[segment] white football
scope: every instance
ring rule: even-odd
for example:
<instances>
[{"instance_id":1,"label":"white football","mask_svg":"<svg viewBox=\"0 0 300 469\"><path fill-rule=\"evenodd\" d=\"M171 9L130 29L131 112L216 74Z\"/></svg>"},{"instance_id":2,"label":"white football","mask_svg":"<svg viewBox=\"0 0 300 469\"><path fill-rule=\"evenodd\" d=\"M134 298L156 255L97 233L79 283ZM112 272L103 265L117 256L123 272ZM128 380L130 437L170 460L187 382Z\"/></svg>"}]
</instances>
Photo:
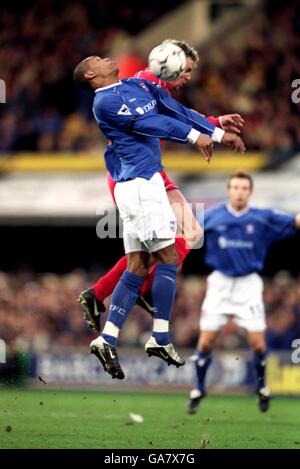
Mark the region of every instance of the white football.
<instances>
[{"instance_id":1,"label":"white football","mask_svg":"<svg viewBox=\"0 0 300 469\"><path fill-rule=\"evenodd\" d=\"M163 80L168 81L174 80L180 76L184 71L186 64L186 57L184 51L180 47L175 44L171 43L166 43L158 46L153 49L150 54L148 59L149 67L153 74Z\"/></svg>"}]
</instances>

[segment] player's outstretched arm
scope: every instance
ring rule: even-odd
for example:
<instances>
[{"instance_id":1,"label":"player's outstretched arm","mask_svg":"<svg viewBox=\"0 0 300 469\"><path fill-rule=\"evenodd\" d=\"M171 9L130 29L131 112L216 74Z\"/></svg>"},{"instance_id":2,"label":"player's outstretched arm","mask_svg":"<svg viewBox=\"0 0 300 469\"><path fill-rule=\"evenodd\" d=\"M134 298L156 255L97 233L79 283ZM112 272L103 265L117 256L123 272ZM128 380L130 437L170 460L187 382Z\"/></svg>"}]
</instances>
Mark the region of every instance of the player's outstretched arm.
<instances>
[{"instance_id":1,"label":"player's outstretched arm","mask_svg":"<svg viewBox=\"0 0 300 469\"><path fill-rule=\"evenodd\" d=\"M161 113L177 119L183 122L188 123L193 126L193 128L203 133L205 133L211 136L212 140L230 147L235 151L239 151L243 153L245 150L245 146L241 138L237 135L233 133L225 131L216 127L204 117L200 114L182 105L170 96L163 90L156 87L156 91L154 88L154 93L156 93L159 109ZM238 122L238 126L242 124L240 115L230 115L224 116L225 120L225 125L231 126L233 122Z\"/></svg>"},{"instance_id":2,"label":"player's outstretched arm","mask_svg":"<svg viewBox=\"0 0 300 469\"><path fill-rule=\"evenodd\" d=\"M192 127L191 123L182 121L166 115L160 114L138 114L135 109L125 105L121 97L117 95L108 95L102 98L98 106L94 106L94 114L98 124L101 128L105 135L110 139L113 134L115 128L127 133L136 133L144 136L155 137L180 143L189 143L193 144L201 137L198 143L198 148L205 158L211 156L206 151L207 141L211 142L210 135L202 134ZM216 127L212 125L212 129L207 129L207 132L211 135ZM221 133L221 138L225 131L218 129Z\"/></svg>"},{"instance_id":3,"label":"player's outstretched arm","mask_svg":"<svg viewBox=\"0 0 300 469\"><path fill-rule=\"evenodd\" d=\"M235 113L236 114L230 114L222 115L217 117L209 116L207 118L211 123L222 129L233 133L240 134L241 131L244 125L244 120L240 115ZM205 117L205 116L195 110L192 111Z\"/></svg>"}]
</instances>

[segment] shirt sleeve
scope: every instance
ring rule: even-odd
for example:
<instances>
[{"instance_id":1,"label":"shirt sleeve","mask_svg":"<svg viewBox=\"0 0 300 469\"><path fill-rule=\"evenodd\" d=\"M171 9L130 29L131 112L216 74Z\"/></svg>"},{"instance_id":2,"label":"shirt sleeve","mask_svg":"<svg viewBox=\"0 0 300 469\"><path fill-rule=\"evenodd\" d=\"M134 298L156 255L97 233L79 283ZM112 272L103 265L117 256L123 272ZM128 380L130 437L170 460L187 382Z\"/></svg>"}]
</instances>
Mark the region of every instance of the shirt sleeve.
<instances>
[{"instance_id":1,"label":"shirt sleeve","mask_svg":"<svg viewBox=\"0 0 300 469\"><path fill-rule=\"evenodd\" d=\"M287 213L276 210L268 210L268 218L271 235L273 241L279 240L292 235L296 233L295 217Z\"/></svg>"},{"instance_id":2,"label":"shirt sleeve","mask_svg":"<svg viewBox=\"0 0 300 469\"><path fill-rule=\"evenodd\" d=\"M201 133L209 135L214 141L221 142L225 131L217 127L206 118L200 114L182 105L174 99L164 90L154 85L151 85L156 88L156 95L159 111L164 114L172 117L183 122L190 124L193 128Z\"/></svg>"},{"instance_id":3,"label":"shirt sleeve","mask_svg":"<svg viewBox=\"0 0 300 469\"><path fill-rule=\"evenodd\" d=\"M140 114L128 105L123 102L122 96L117 95L108 95L102 98L101 101L94 106L94 115L99 126L103 128L108 125L112 128L117 129L126 133L131 133L173 141L179 143L188 143L188 136L192 129L192 125L173 118L169 116L157 114Z\"/></svg>"}]
</instances>

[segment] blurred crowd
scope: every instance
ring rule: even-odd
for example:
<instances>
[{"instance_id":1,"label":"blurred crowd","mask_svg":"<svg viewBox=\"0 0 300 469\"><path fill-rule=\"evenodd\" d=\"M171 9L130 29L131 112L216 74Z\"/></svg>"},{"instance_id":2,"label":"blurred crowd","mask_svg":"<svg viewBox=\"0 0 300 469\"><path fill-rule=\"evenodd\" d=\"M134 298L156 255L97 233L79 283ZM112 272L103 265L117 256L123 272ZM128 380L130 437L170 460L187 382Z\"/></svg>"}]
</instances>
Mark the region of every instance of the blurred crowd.
<instances>
[{"instance_id":1,"label":"blurred crowd","mask_svg":"<svg viewBox=\"0 0 300 469\"><path fill-rule=\"evenodd\" d=\"M6 65L1 77L6 82L8 101L0 110L0 153L7 154L16 151L82 151L97 150L100 138L91 113L92 96L87 92L75 88L72 79L73 68L83 57L91 55L108 55L113 38L124 28L131 34L136 34L170 7L177 6L181 1L172 2L144 1L142 5L131 8L126 7L126 2L97 0L82 2L66 3L53 0L32 1L32 6L19 5L19 14L10 10L9 4L1 9L0 24L0 62ZM300 129L298 123L299 106L291 100L293 78L300 78L300 11L297 2L290 2L286 6L280 2L269 2L264 19L258 18L235 45L223 37L216 46L200 51L200 65L194 81L179 94L179 98L186 104L208 115L216 115L236 111L246 117L245 141L248 148L268 151L273 167L287 160L300 149ZM148 51L143 51L145 60Z\"/></svg>"},{"instance_id":2,"label":"blurred crowd","mask_svg":"<svg viewBox=\"0 0 300 469\"><path fill-rule=\"evenodd\" d=\"M95 274L87 273L82 270L75 270L68 274L60 275L51 273L37 274L27 271L16 273L0 273L0 339L4 339L9 351L24 350L42 351L59 349L61 347L87 347L95 335L86 325L82 317L81 307L76 300L80 292L95 281ZM290 349L293 339L300 337L300 278L296 279L289 276L288 272L280 272L272 279L266 280L264 293L267 316L267 341L270 349ZM171 331L174 342L179 347L195 347L198 336L198 327L201 304L204 298L206 285L204 277L187 277L179 276L176 302L172 317ZM121 332L120 341L122 345L140 346L144 344L151 333L152 319L146 312L136 305ZM218 340L218 347L229 349L246 346L245 333L231 321L224 327ZM105 313L102 318L102 325L106 317Z\"/></svg>"},{"instance_id":3,"label":"blurred crowd","mask_svg":"<svg viewBox=\"0 0 300 469\"><path fill-rule=\"evenodd\" d=\"M92 55L107 55L113 39L125 28L127 33L135 34L167 10L180 4L184 0L144 0L141 4L131 5L120 0L79 0L72 2L53 0L31 1L16 4L3 1L0 12L0 51L1 77L6 83L7 103L0 108L0 153L7 154L16 151L36 151L40 152L63 151L88 151L99 145L99 132L94 124L91 110L92 98L90 94L76 88L73 82L72 73L75 66L82 58Z\"/></svg>"},{"instance_id":4,"label":"blurred crowd","mask_svg":"<svg viewBox=\"0 0 300 469\"><path fill-rule=\"evenodd\" d=\"M270 2L270 8L266 10L267 16L263 19L257 19L234 44L225 40L219 41L217 45L200 54L201 59L197 80L185 89L184 96L188 105L194 107L209 116L213 110L214 115L221 115L230 112L239 112L245 119L245 130L243 134L247 149L265 151L269 156L270 165L274 167L291 158L295 153L300 151L300 130L298 122L299 110L299 104L293 102L291 96L293 91L292 84L293 80L300 77L300 6L299 2L288 2L285 7L281 2Z\"/></svg>"}]
</instances>

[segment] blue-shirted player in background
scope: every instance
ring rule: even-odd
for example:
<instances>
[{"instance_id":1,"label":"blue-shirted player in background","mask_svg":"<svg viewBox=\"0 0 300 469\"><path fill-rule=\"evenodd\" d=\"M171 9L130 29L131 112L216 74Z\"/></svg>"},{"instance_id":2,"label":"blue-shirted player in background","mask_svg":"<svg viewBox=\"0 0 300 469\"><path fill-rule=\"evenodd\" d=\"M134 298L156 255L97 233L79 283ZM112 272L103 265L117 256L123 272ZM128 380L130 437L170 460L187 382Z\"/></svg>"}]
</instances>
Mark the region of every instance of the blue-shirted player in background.
<instances>
[{"instance_id":1,"label":"blue-shirted player in background","mask_svg":"<svg viewBox=\"0 0 300 469\"><path fill-rule=\"evenodd\" d=\"M105 153L106 165L113 179L117 182L114 194L119 211L124 224L123 240L127 259L127 268L113 292L108 318L101 335L91 343L90 351L96 355L107 372L114 378L123 379L125 375L119 363L116 346L119 333L138 296L141 287L148 272L150 252L158 263L153 282L152 293L154 308L153 333L144 348L149 355L155 355L176 367L184 365L184 361L176 352L169 338L169 324L176 288L177 253L175 248L176 220L167 197L162 177L159 172L162 168L161 161L160 138L180 143L193 143L208 162L211 156L213 141L222 142L235 150L244 151L245 147L240 137L217 128L206 119L181 105L156 85L142 79L129 79L118 81L118 64L108 58L103 59L97 56L91 56L79 63L74 71L74 79L78 85L95 91L93 110L96 121L100 129L110 141Z\"/></svg>"},{"instance_id":2,"label":"blue-shirted player in background","mask_svg":"<svg viewBox=\"0 0 300 469\"><path fill-rule=\"evenodd\" d=\"M268 248L273 242L294 234L296 229L300 229L300 214L294 216L271 209L252 208L248 204L253 188L253 180L247 173L237 172L228 179L228 203L224 203L206 211L204 216L205 248L205 262L214 271L208 276L206 295L202 305L200 321L200 334L196 362L197 388L191 391L188 406L188 413L195 413L201 401L206 396L205 383L206 372L212 360L212 350L220 330L226 323L229 317L233 316L237 324L246 329L248 341L254 353L254 364L257 376L257 386L256 391L259 398L259 409L264 412L269 409L270 392L265 382L266 356L266 346L264 333L266 326L263 299L263 282L259 274L263 267Z\"/></svg>"}]
</instances>

